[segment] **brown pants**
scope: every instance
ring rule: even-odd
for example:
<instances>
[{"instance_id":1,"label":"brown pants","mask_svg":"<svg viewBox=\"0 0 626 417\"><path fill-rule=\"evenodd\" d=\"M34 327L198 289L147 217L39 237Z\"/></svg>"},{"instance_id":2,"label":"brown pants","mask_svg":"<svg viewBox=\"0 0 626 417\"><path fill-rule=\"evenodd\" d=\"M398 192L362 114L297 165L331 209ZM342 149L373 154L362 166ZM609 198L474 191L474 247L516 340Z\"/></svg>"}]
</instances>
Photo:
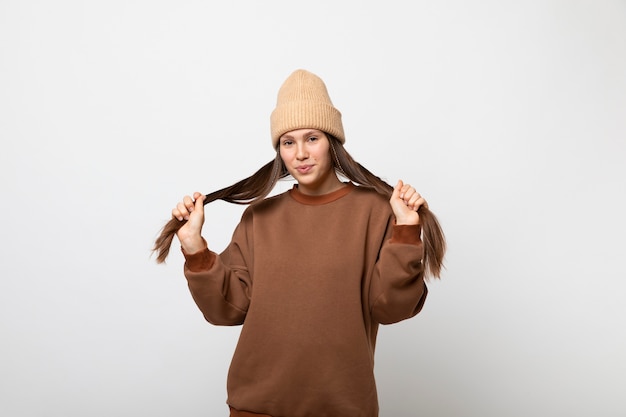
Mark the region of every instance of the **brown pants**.
<instances>
[{"instance_id":1,"label":"brown pants","mask_svg":"<svg viewBox=\"0 0 626 417\"><path fill-rule=\"evenodd\" d=\"M235 409L229 406L230 410L230 417L272 417L272 416L265 414L261 414L245 411L240 411Z\"/></svg>"}]
</instances>

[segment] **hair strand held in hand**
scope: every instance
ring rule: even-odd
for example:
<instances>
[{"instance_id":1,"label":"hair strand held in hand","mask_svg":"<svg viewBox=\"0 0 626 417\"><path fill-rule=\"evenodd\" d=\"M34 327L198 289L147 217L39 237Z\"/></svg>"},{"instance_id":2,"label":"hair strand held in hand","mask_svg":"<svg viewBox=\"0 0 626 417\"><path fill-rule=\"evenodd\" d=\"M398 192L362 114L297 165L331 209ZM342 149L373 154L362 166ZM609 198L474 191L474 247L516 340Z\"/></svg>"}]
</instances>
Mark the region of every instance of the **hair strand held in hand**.
<instances>
[{"instance_id":1,"label":"hair strand held in hand","mask_svg":"<svg viewBox=\"0 0 626 417\"><path fill-rule=\"evenodd\" d=\"M230 203L239 204L249 204L264 198L271 192L278 180L287 176L288 174L281 159L277 152L276 158L272 161L266 164L251 176L232 185L206 195L204 202L205 205L216 200L222 200ZM165 224L156 240L152 250L157 254L156 259L157 263L164 263L167 257L176 232L187 222L185 220L181 221L173 217L170 221Z\"/></svg>"}]
</instances>

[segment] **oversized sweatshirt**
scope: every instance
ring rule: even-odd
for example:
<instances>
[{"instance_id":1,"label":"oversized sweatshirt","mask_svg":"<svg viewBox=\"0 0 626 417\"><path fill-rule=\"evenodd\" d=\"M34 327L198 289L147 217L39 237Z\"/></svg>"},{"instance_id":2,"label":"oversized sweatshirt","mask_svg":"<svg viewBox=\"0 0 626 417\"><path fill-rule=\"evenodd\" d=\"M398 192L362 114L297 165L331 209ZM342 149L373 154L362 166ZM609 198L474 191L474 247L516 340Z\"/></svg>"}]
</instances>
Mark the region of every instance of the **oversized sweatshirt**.
<instances>
[{"instance_id":1,"label":"oversized sweatshirt","mask_svg":"<svg viewBox=\"0 0 626 417\"><path fill-rule=\"evenodd\" d=\"M238 410L267 414L276 417L374 417L378 415L378 403L374 375L374 351L379 324L390 324L415 316L422 308L427 292L423 277L421 230L419 225L396 225L388 200L374 191L348 183L345 187L324 196L310 196L300 193L297 187L246 208L227 248L219 255L209 249L185 256L185 273L192 296L207 321L216 325L243 325L229 371L227 383L228 405Z\"/></svg>"}]
</instances>

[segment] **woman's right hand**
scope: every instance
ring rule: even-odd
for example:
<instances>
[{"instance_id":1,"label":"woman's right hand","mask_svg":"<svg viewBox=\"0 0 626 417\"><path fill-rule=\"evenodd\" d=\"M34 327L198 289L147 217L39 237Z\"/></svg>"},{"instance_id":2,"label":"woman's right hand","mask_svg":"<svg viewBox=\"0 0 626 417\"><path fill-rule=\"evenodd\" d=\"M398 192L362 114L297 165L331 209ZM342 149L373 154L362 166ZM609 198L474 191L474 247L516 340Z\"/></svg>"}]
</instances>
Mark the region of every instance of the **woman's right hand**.
<instances>
[{"instance_id":1,"label":"woman's right hand","mask_svg":"<svg viewBox=\"0 0 626 417\"><path fill-rule=\"evenodd\" d=\"M178 203L172 211L172 216L180 221L187 221L176 233L179 240L185 252L190 254L198 252L205 248L206 244L201 234L204 221L204 203L205 195L195 191L193 198L189 196L185 196L182 201Z\"/></svg>"}]
</instances>

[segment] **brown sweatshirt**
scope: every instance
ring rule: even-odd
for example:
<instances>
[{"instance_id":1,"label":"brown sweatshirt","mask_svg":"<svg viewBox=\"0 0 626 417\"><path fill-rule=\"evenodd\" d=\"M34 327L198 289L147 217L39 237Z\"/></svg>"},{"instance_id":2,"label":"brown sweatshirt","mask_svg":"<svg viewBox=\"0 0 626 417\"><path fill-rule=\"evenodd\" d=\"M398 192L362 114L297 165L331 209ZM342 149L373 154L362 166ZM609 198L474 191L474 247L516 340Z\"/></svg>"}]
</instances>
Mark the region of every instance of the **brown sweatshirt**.
<instances>
[{"instance_id":1,"label":"brown sweatshirt","mask_svg":"<svg viewBox=\"0 0 626 417\"><path fill-rule=\"evenodd\" d=\"M378 325L393 323L412 317L421 310L427 293L423 278L421 226L396 225L388 200L374 191L348 184L340 190L321 196L305 196L296 188L250 206L245 210L228 247L219 255L208 250L186 255L185 272L192 296L208 322L218 325L243 325L228 375L228 404L235 409L281 417L374 417L379 414L374 374L374 354Z\"/></svg>"}]
</instances>

